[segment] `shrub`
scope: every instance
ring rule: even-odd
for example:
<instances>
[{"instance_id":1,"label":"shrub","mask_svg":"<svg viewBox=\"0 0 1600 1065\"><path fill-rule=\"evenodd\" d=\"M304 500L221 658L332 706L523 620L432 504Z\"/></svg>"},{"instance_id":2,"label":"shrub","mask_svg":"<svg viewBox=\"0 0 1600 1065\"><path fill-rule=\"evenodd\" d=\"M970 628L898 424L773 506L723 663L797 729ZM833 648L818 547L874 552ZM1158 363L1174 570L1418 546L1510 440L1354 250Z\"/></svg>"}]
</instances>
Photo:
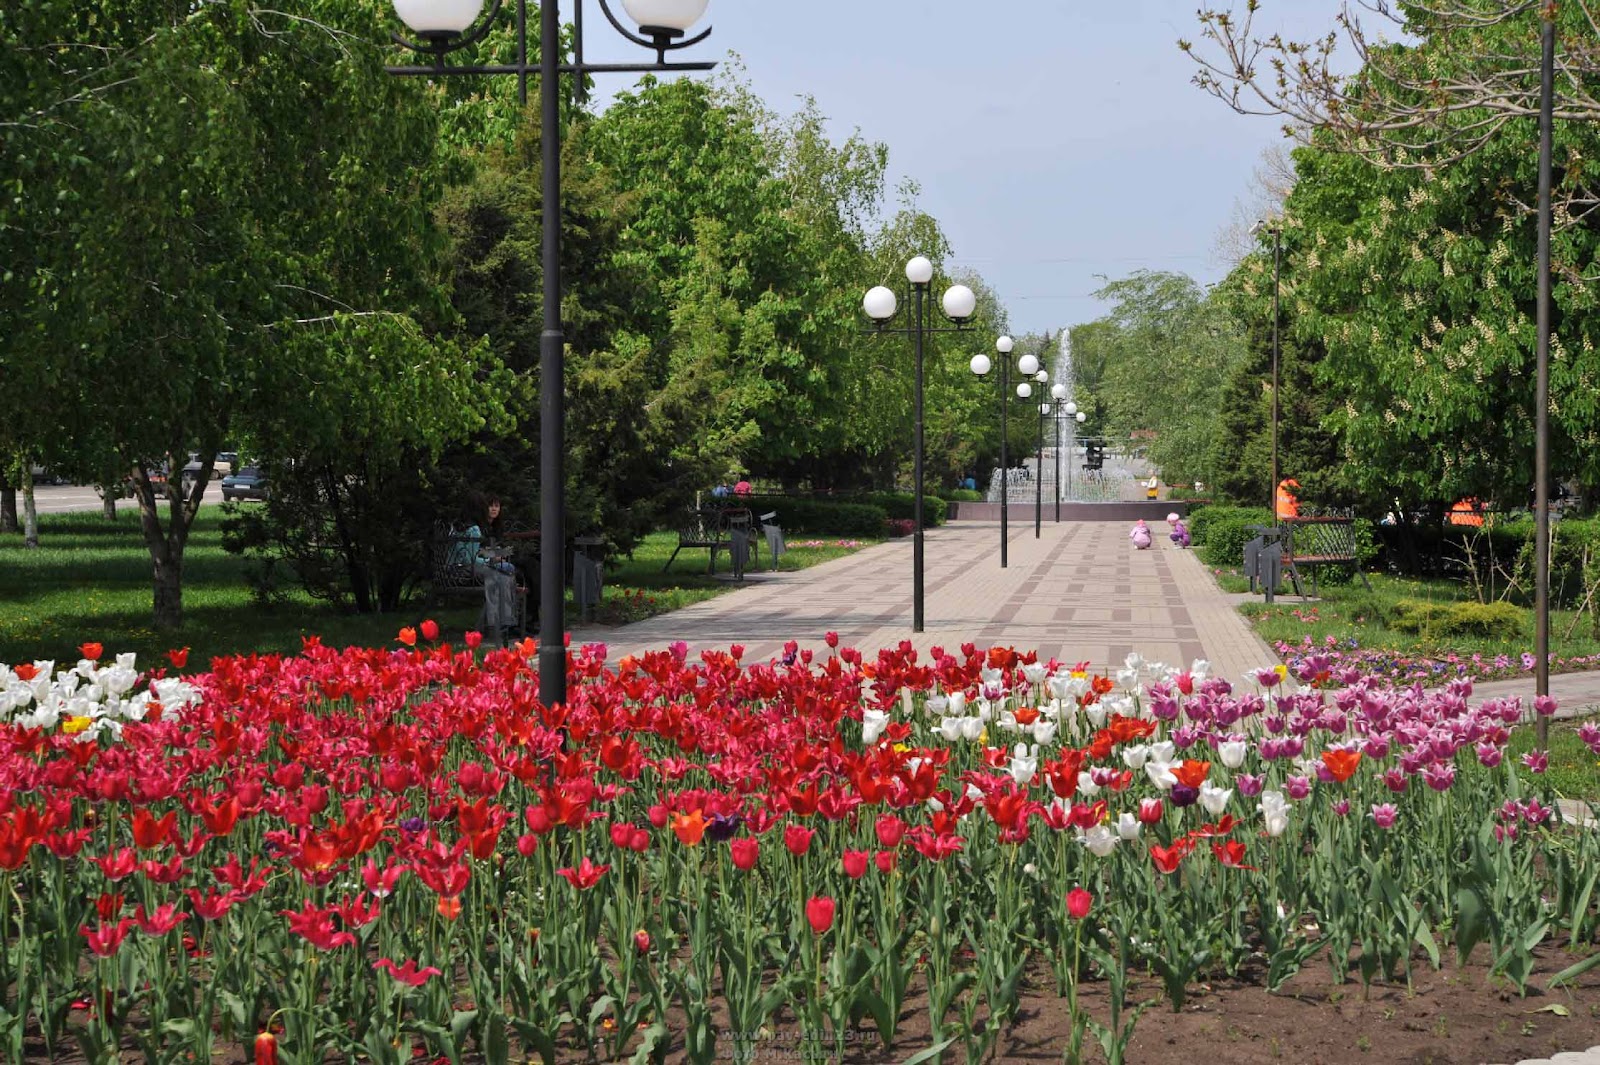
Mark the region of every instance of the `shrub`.
<instances>
[{"instance_id":1,"label":"shrub","mask_svg":"<svg viewBox=\"0 0 1600 1065\"><path fill-rule=\"evenodd\" d=\"M910 521L914 519L915 498L912 492L878 492L849 496L848 502L879 506L884 509L891 520L903 520ZM924 528L933 527L944 524L949 506L943 497L924 495Z\"/></svg>"},{"instance_id":2,"label":"shrub","mask_svg":"<svg viewBox=\"0 0 1600 1065\"><path fill-rule=\"evenodd\" d=\"M987 499L983 492L966 489L948 489L942 491L942 498L955 502L983 502Z\"/></svg>"},{"instance_id":3,"label":"shrub","mask_svg":"<svg viewBox=\"0 0 1600 1065\"><path fill-rule=\"evenodd\" d=\"M1445 603L1402 599L1391 608L1390 626L1398 631L1436 638L1471 637L1498 640L1515 640L1524 632L1524 610L1504 601L1485 604L1469 601Z\"/></svg>"},{"instance_id":4,"label":"shrub","mask_svg":"<svg viewBox=\"0 0 1600 1065\"><path fill-rule=\"evenodd\" d=\"M884 536L889 515L884 507L865 503L846 503L787 497L752 497L747 504L757 513L776 512L778 525L789 535L828 536L877 539Z\"/></svg>"},{"instance_id":5,"label":"shrub","mask_svg":"<svg viewBox=\"0 0 1600 1065\"><path fill-rule=\"evenodd\" d=\"M1271 524L1271 514L1266 508L1206 507L1193 516L1189 524L1192 536L1200 547L1203 560L1213 567L1236 567L1243 565L1243 550L1246 543L1257 535L1248 527Z\"/></svg>"}]
</instances>

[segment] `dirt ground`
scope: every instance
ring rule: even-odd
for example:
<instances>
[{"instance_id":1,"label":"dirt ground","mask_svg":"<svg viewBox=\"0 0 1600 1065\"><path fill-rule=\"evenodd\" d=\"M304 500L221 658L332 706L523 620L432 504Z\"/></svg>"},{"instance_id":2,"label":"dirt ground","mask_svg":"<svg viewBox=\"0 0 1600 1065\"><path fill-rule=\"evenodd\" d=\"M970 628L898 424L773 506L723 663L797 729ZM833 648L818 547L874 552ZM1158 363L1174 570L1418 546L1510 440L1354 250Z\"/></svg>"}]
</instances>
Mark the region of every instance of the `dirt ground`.
<instances>
[{"instance_id":1,"label":"dirt ground","mask_svg":"<svg viewBox=\"0 0 1600 1065\"><path fill-rule=\"evenodd\" d=\"M1336 984L1326 963L1310 964L1277 993L1272 995L1251 975L1192 986L1183 1011L1174 1014L1162 997L1140 1017L1127 1060L1134 1065L1175 1062L1196 1065L1336 1065L1364 1062L1416 1065L1490 1065L1600 1045L1600 967L1551 994L1539 990L1552 975L1581 957L1547 945L1538 950L1539 964L1525 998L1500 979L1489 982L1487 952L1482 950L1465 969L1448 962L1436 973L1423 961L1414 967L1411 985L1380 983L1365 992L1358 980ZM1061 1063L1072 1027L1065 1001L1055 996L1048 971L1038 970L1012 1031L1000 1041L994 1062ZM930 1045L925 1001L919 994L907 1002L895 1046L885 1051L871 1026L848 1038L843 1060L852 1065L882 1065L909 1060ZM769 1065L802 1061L800 1026L780 1015L763 1038L738 1055L732 1039L718 1040L719 1059ZM1094 981L1082 987L1079 1002L1096 1017L1107 1018L1104 985ZM77 1053L49 1058L36 1043L26 1062L81 1065ZM1129 1000L1135 1002L1162 994L1158 981L1135 982ZM216 1062L248 1064L253 1059L242 1046L219 1051ZM591 1061L579 1048L563 1049L561 1065ZM945 1052L946 1063L964 1060L958 1043ZM681 1041L668 1052L669 1062L685 1061ZM1104 1060L1088 1036L1086 1061ZM124 1053L123 1062L142 1061L138 1054ZM425 1054L415 1062L434 1065Z\"/></svg>"}]
</instances>

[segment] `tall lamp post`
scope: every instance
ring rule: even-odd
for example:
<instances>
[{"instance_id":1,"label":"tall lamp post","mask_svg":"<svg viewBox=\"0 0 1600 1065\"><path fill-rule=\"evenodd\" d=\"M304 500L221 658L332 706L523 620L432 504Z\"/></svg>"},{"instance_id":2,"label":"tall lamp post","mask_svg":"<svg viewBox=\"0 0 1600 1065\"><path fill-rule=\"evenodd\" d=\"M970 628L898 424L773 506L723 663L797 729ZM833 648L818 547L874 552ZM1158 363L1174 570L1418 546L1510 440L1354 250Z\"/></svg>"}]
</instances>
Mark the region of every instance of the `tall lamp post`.
<instances>
[{"instance_id":1,"label":"tall lamp post","mask_svg":"<svg viewBox=\"0 0 1600 1065\"><path fill-rule=\"evenodd\" d=\"M1000 468L1001 490L1001 568L1008 568L1009 458L1008 453L1008 417L1010 390L1010 355L1014 349L1014 340L1009 336L1000 336L995 345L1001 368ZM993 361L985 354L979 353L970 360L970 369L978 377L985 377L993 367ZM1037 357L1026 355L1019 361L1025 375L1029 373L1026 367L1031 364L1036 372L1038 365Z\"/></svg>"},{"instance_id":2,"label":"tall lamp post","mask_svg":"<svg viewBox=\"0 0 1600 1065\"><path fill-rule=\"evenodd\" d=\"M924 632L924 358L925 336L929 333L965 331L976 309L976 296L968 286L957 284L947 289L941 299L942 313L954 328L930 327L927 323L927 309L934 269L930 259L917 255L906 264L905 271L915 309L910 328L893 330L887 327L899 311L899 300L894 291L886 286L877 286L868 291L863 300L863 309L874 324L873 334L898 333L913 336L915 365L914 392L914 516L913 632Z\"/></svg>"},{"instance_id":3,"label":"tall lamp post","mask_svg":"<svg viewBox=\"0 0 1600 1065\"><path fill-rule=\"evenodd\" d=\"M1537 296L1535 489L1536 533L1536 697L1549 695L1549 431L1549 362L1551 318L1552 146L1555 33L1555 4L1550 4L1541 13L1541 82L1537 220ZM1548 749L1548 720L1544 714L1536 714L1536 743L1541 750Z\"/></svg>"},{"instance_id":4,"label":"tall lamp post","mask_svg":"<svg viewBox=\"0 0 1600 1065\"><path fill-rule=\"evenodd\" d=\"M1038 442L1036 468L1036 478L1035 537L1039 539L1042 533L1042 491L1043 469L1044 425L1049 412L1049 404L1041 404L1038 423ZM1049 372L1042 369L1036 372L1035 378L1041 387L1048 383Z\"/></svg>"},{"instance_id":5,"label":"tall lamp post","mask_svg":"<svg viewBox=\"0 0 1600 1065\"><path fill-rule=\"evenodd\" d=\"M1282 228L1280 223L1258 220L1250 229L1252 236L1268 231L1273 237L1272 381L1271 426L1271 481L1269 491L1269 504L1275 525L1278 519L1277 499L1279 480L1279 433L1280 411L1279 388L1280 346L1281 242Z\"/></svg>"},{"instance_id":6,"label":"tall lamp post","mask_svg":"<svg viewBox=\"0 0 1600 1065\"><path fill-rule=\"evenodd\" d=\"M397 42L430 61L425 64L387 67L389 74L426 77L509 74L517 77L519 100L526 105L528 77L538 75L541 86L543 328L540 347L540 591L539 698L546 707L566 703L565 595L564 336L560 307L562 295L561 246L559 75L573 74L580 94L589 74L711 70L714 62L668 63L667 54L704 41L712 31L687 36L705 12L710 0L620 0L624 11L640 29L631 33L613 11L610 0L598 0L601 11L616 30L631 41L657 53L654 63L587 63L583 57L583 0L574 0L573 62L563 62L559 0L544 0L539 5L539 55L536 64L528 61L527 0L514 0L516 62L501 64L449 65L446 56L481 42L494 26L504 0L493 0L486 15L483 0L393 0L395 11L417 39L395 36Z\"/></svg>"},{"instance_id":7,"label":"tall lamp post","mask_svg":"<svg viewBox=\"0 0 1600 1065\"><path fill-rule=\"evenodd\" d=\"M1054 484L1055 510L1054 521L1059 524L1061 517L1061 423L1063 415L1069 417L1077 411L1075 405L1070 405L1070 410L1062 406L1070 391L1065 383L1059 382L1051 387L1051 394L1057 405L1055 421L1055 471Z\"/></svg>"}]
</instances>

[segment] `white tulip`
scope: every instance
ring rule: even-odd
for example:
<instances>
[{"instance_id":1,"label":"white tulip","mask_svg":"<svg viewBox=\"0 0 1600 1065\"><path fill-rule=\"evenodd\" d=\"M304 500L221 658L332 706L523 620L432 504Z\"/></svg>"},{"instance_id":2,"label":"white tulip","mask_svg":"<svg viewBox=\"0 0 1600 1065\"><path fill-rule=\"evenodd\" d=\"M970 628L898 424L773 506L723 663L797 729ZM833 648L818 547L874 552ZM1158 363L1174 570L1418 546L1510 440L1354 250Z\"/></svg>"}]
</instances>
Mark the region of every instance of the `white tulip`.
<instances>
[{"instance_id":1,"label":"white tulip","mask_svg":"<svg viewBox=\"0 0 1600 1065\"><path fill-rule=\"evenodd\" d=\"M1132 812L1123 811L1119 816L1117 827L1118 836L1125 841L1132 842L1139 837L1142 826Z\"/></svg>"},{"instance_id":2,"label":"white tulip","mask_svg":"<svg viewBox=\"0 0 1600 1065\"><path fill-rule=\"evenodd\" d=\"M1222 789L1205 781L1200 788L1199 803L1214 817L1220 816L1226 808L1232 796L1232 789Z\"/></svg>"},{"instance_id":3,"label":"white tulip","mask_svg":"<svg viewBox=\"0 0 1600 1065\"><path fill-rule=\"evenodd\" d=\"M965 710L967 699L964 691L956 691L949 694L948 698L949 702L949 711L952 715L961 716Z\"/></svg>"},{"instance_id":4,"label":"white tulip","mask_svg":"<svg viewBox=\"0 0 1600 1065\"><path fill-rule=\"evenodd\" d=\"M1120 838L1104 825L1097 825L1084 832L1079 841L1096 857L1104 858L1112 855Z\"/></svg>"},{"instance_id":5,"label":"white tulip","mask_svg":"<svg viewBox=\"0 0 1600 1065\"><path fill-rule=\"evenodd\" d=\"M1143 768L1150 755L1150 750L1148 746L1141 744L1124 747L1122 751L1122 759L1127 767L1132 770L1137 771Z\"/></svg>"},{"instance_id":6,"label":"white tulip","mask_svg":"<svg viewBox=\"0 0 1600 1065\"><path fill-rule=\"evenodd\" d=\"M1038 760L1036 749L1030 751L1028 745L1019 742L1014 749L1009 770L1011 776L1017 784L1025 786L1031 782L1037 772Z\"/></svg>"},{"instance_id":7,"label":"white tulip","mask_svg":"<svg viewBox=\"0 0 1600 1065\"><path fill-rule=\"evenodd\" d=\"M1265 829L1268 835L1274 837L1281 836L1288 826L1289 820L1289 806L1283 795L1276 791L1267 791L1262 793L1258 810L1262 813L1265 823Z\"/></svg>"},{"instance_id":8,"label":"white tulip","mask_svg":"<svg viewBox=\"0 0 1600 1065\"><path fill-rule=\"evenodd\" d=\"M1090 774L1087 771L1078 773L1078 779L1077 784L1078 792L1082 794L1086 797L1092 797L1099 792L1100 786L1094 782Z\"/></svg>"},{"instance_id":9,"label":"white tulip","mask_svg":"<svg viewBox=\"0 0 1600 1065\"><path fill-rule=\"evenodd\" d=\"M1149 778L1154 785L1163 790L1167 790L1173 787L1178 781L1172 771L1172 763L1153 759L1145 763L1144 768Z\"/></svg>"},{"instance_id":10,"label":"white tulip","mask_svg":"<svg viewBox=\"0 0 1600 1065\"><path fill-rule=\"evenodd\" d=\"M936 731L947 742L954 742L962 738L963 731L962 723L964 719L960 717L947 717L941 719Z\"/></svg>"},{"instance_id":11,"label":"white tulip","mask_svg":"<svg viewBox=\"0 0 1600 1065\"><path fill-rule=\"evenodd\" d=\"M1218 744L1218 751L1222 764L1230 770L1237 770L1242 766L1248 750L1248 744L1242 740L1229 740Z\"/></svg>"},{"instance_id":12,"label":"white tulip","mask_svg":"<svg viewBox=\"0 0 1600 1065\"><path fill-rule=\"evenodd\" d=\"M870 747L877 743L890 721L890 717L888 713L871 708L866 708L863 713L863 744Z\"/></svg>"},{"instance_id":13,"label":"white tulip","mask_svg":"<svg viewBox=\"0 0 1600 1065\"><path fill-rule=\"evenodd\" d=\"M1058 727L1055 722L1042 717L1032 726L1032 733L1036 744L1047 746L1054 742Z\"/></svg>"},{"instance_id":14,"label":"white tulip","mask_svg":"<svg viewBox=\"0 0 1600 1065\"><path fill-rule=\"evenodd\" d=\"M984 731L984 723L981 719L974 717L966 717L961 719L962 729L962 738L970 742L977 742Z\"/></svg>"}]
</instances>

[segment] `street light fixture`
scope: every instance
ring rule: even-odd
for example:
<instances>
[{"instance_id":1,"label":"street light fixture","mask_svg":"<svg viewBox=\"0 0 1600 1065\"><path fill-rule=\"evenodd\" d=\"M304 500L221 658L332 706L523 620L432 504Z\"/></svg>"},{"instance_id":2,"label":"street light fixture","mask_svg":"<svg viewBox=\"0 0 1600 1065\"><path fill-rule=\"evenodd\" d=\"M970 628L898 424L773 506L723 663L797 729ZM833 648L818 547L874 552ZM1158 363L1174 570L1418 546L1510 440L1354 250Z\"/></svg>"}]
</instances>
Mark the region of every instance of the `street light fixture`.
<instances>
[{"instance_id":1,"label":"street light fixture","mask_svg":"<svg viewBox=\"0 0 1600 1065\"><path fill-rule=\"evenodd\" d=\"M419 39L414 42L396 34L395 41L432 62L422 65L386 67L390 74L427 77L508 74L518 77L518 101L526 105L528 77L538 75L541 88L543 326L540 347L540 582L539 699L547 708L567 701L564 601L566 540L565 473L564 335L562 318L559 76L573 74L580 95L589 74L706 71L716 67L713 62L667 63L667 53L705 41L711 29L690 38L687 33L705 13L709 0L622 0L625 13L639 26L638 34L629 31L612 10L608 0L597 0L611 26L626 38L657 53L654 63L586 63L583 48L584 0L573 0L572 62L562 62L562 29L559 0L539 2L538 62L528 62L527 0L514 0L516 62L507 64L449 65L445 57L481 41L493 27L504 0L495 0L484 15L483 0L393 0L395 12Z\"/></svg>"},{"instance_id":2,"label":"street light fixture","mask_svg":"<svg viewBox=\"0 0 1600 1065\"><path fill-rule=\"evenodd\" d=\"M944 292L941 301L942 313L954 328L929 327L926 320L934 268L929 258L918 255L906 264L905 271L915 309L910 328L893 330L886 328L899 312L899 300L894 291L886 286L876 286L865 293L862 309L874 323L873 334L897 333L913 336L915 364L914 395L914 514L913 632L924 632L924 350L926 333L965 332L977 306L976 295L966 285L954 284Z\"/></svg>"},{"instance_id":3,"label":"street light fixture","mask_svg":"<svg viewBox=\"0 0 1600 1065\"><path fill-rule=\"evenodd\" d=\"M1038 428L1038 441L1035 477L1036 487L1035 536L1038 540L1042 532L1042 483L1043 465L1044 419L1048 411L1048 404L1041 404ZM1049 376L1048 372L1042 369L1034 375L1041 388L1048 382Z\"/></svg>"},{"instance_id":4,"label":"street light fixture","mask_svg":"<svg viewBox=\"0 0 1600 1065\"><path fill-rule=\"evenodd\" d=\"M1010 336L1002 336L995 341L1001 368L1001 439L1000 462L1001 486L1001 533L1000 556L1002 568L1007 568L1009 539L1009 486L1008 415L1011 392L1010 377L1010 356L1016 346ZM1017 362L1018 369L1024 377L1034 377L1042 372L1038 358L1030 353L1020 357ZM971 358L970 368L976 376L985 377L993 367L993 361L984 353ZM1025 379L1016 386L1015 393L1018 398L1027 399L1032 396L1033 385Z\"/></svg>"},{"instance_id":5,"label":"street light fixture","mask_svg":"<svg viewBox=\"0 0 1600 1065\"><path fill-rule=\"evenodd\" d=\"M1273 299L1272 322L1272 394L1271 417L1271 464L1269 502L1274 524L1278 521L1279 448L1280 399L1279 394L1280 339L1281 249L1282 224L1259 220L1250 227L1250 233L1255 236L1268 231L1273 237Z\"/></svg>"}]
</instances>

